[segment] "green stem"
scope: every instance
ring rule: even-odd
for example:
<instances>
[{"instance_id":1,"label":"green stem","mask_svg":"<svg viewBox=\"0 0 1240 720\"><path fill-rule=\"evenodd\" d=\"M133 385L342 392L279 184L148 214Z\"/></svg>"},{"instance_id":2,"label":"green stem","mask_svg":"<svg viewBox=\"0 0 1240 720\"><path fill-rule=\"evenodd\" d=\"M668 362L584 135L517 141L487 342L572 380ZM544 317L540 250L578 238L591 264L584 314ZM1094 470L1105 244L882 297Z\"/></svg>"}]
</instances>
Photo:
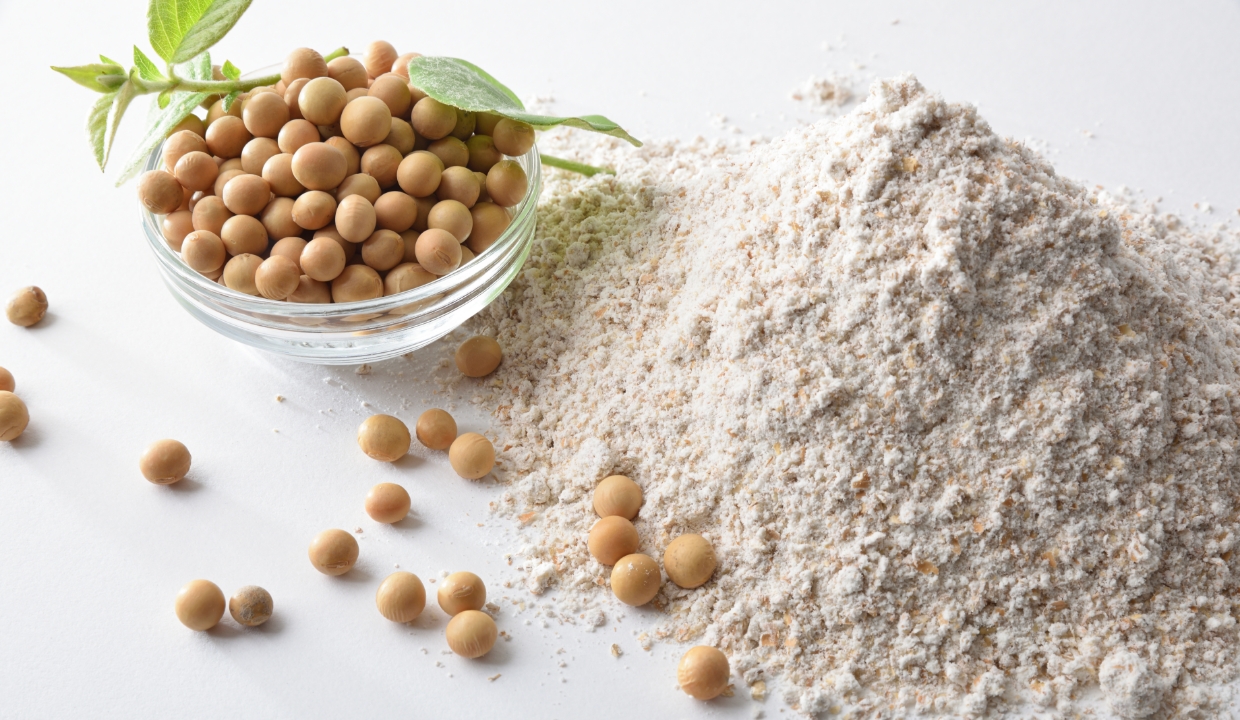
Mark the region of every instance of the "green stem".
<instances>
[{"instance_id":1,"label":"green stem","mask_svg":"<svg viewBox=\"0 0 1240 720\"><path fill-rule=\"evenodd\" d=\"M257 87L273 85L280 81L282 75L276 74L248 80L236 81L229 80L219 81L213 80L207 81L178 78L172 78L175 83L174 89L178 91L203 92L214 94L226 94L237 91L246 92Z\"/></svg>"},{"instance_id":2,"label":"green stem","mask_svg":"<svg viewBox=\"0 0 1240 720\"><path fill-rule=\"evenodd\" d=\"M610 168L605 168L593 166L544 154L540 154L540 159L543 165L545 165L578 173L590 177L600 173L615 175L615 170Z\"/></svg>"},{"instance_id":3,"label":"green stem","mask_svg":"<svg viewBox=\"0 0 1240 720\"><path fill-rule=\"evenodd\" d=\"M341 47L324 56L324 60L328 62L337 58L349 55L350 51L345 47Z\"/></svg>"}]
</instances>

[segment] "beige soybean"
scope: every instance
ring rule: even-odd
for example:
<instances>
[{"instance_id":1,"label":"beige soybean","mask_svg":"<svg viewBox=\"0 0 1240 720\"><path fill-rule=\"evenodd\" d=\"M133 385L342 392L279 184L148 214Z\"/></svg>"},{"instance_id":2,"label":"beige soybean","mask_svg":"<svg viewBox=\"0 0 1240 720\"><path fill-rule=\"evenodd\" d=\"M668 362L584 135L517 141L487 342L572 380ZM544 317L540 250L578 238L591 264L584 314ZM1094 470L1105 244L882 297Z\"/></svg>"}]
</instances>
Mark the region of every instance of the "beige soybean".
<instances>
[{"instance_id":1,"label":"beige soybean","mask_svg":"<svg viewBox=\"0 0 1240 720\"><path fill-rule=\"evenodd\" d=\"M439 276L446 275L459 266L461 255L459 242L453 234L445 230L439 229L428 229L420 234L415 244L415 254L417 262L427 271Z\"/></svg>"},{"instance_id":2,"label":"beige soybean","mask_svg":"<svg viewBox=\"0 0 1240 720\"><path fill-rule=\"evenodd\" d=\"M503 118L495 125L492 135L495 148L506 155L511 156L521 156L528 152L535 143L535 133L532 126L526 123L508 118Z\"/></svg>"},{"instance_id":3,"label":"beige soybean","mask_svg":"<svg viewBox=\"0 0 1240 720\"><path fill-rule=\"evenodd\" d=\"M229 599L228 606L229 614L238 624L248 627L256 627L268 622L274 611L273 600L269 592L258 586L243 586Z\"/></svg>"},{"instance_id":4,"label":"beige soybean","mask_svg":"<svg viewBox=\"0 0 1240 720\"><path fill-rule=\"evenodd\" d=\"M437 277L421 268L416 262L410 262L402 258L402 263L390 270L384 278L384 296L397 294L433 282Z\"/></svg>"},{"instance_id":5,"label":"beige soybean","mask_svg":"<svg viewBox=\"0 0 1240 720\"><path fill-rule=\"evenodd\" d=\"M468 207L456 200L440 200L433 206L428 216L428 228L444 230L452 234L459 243L466 241L472 230L472 216Z\"/></svg>"},{"instance_id":6,"label":"beige soybean","mask_svg":"<svg viewBox=\"0 0 1240 720\"><path fill-rule=\"evenodd\" d=\"M473 480L479 479L491 472L495 463L494 447L491 442L478 433L466 433L457 437L449 448L449 462L455 472L462 478Z\"/></svg>"},{"instance_id":7,"label":"beige soybean","mask_svg":"<svg viewBox=\"0 0 1240 720\"><path fill-rule=\"evenodd\" d=\"M179 252L185 236L194 230L191 211L181 210L176 212L168 214L162 221L162 233L169 246L174 250Z\"/></svg>"},{"instance_id":8,"label":"beige soybean","mask_svg":"<svg viewBox=\"0 0 1240 720\"><path fill-rule=\"evenodd\" d=\"M174 605L175 614L182 624L195 631L205 631L215 627L223 616L226 607L224 595L218 586L208 580L196 579L183 586L177 594Z\"/></svg>"},{"instance_id":9,"label":"beige soybean","mask_svg":"<svg viewBox=\"0 0 1240 720\"><path fill-rule=\"evenodd\" d=\"M396 185L398 168L403 159L399 150L391 145L382 143L366 149L361 158L360 167L361 172L373 176L381 188L386 189Z\"/></svg>"},{"instance_id":10,"label":"beige soybean","mask_svg":"<svg viewBox=\"0 0 1240 720\"><path fill-rule=\"evenodd\" d=\"M413 229L419 231L424 231L428 229L427 223L430 211L438 201L432 196L426 197L415 197L415 201L418 205L418 217L414 223Z\"/></svg>"},{"instance_id":11,"label":"beige soybean","mask_svg":"<svg viewBox=\"0 0 1240 720\"><path fill-rule=\"evenodd\" d=\"M390 71L408 82L409 77L408 70L408 64L413 58L422 56L420 54L411 52L412 53L405 53L397 57L391 66Z\"/></svg>"},{"instance_id":12,"label":"beige soybean","mask_svg":"<svg viewBox=\"0 0 1240 720\"><path fill-rule=\"evenodd\" d=\"M368 418L359 426L357 437L359 446L365 454L374 459L386 462L394 462L407 454L411 443L411 437L407 426L399 419L389 415L379 414Z\"/></svg>"},{"instance_id":13,"label":"beige soybean","mask_svg":"<svg viewBox=\"0 0 1240 720\"><path fill-rule=\"evenodd\" d=\"M259 216L262 223L271 239L278 241L300 235L304 231L293 219L292 211L295 203L294 199L283 197L277 197L269 203Z\"/></svg>"},{"instance_id":14,"label":"beige soybean","mask_svg":"<svg viewBox=\"0 0 1240 720\"><path fill-rule=\"evenodd\" d=\"M474 173L480 185L480 191L478 201L479 203L483 202L490 203L491 201L490 197L486 190L486 174L481 172L476 172Z\"/></svg>"},{"instance_id":15,"label":"beige soybean","mask_svg":"<svg viewBox=\"0 0 1240 720\"><path fill-rule=\"evenodd\" d=\"M283 95L272 92L268 92L250 96L243 105L242 117L245 127L250 134L256 137L276 138L284 124L290 120L290 114L288 104L283 100Z\"/></svg>"},{"instance_id":16,"label":"beige soybean","mask_svg":"<svg viewBox=\"0 0 1240 720\"><path fill-rule=\"evenodd\" d=\"M255 275L255 283L260 295L268 299L277 300L282 300L286 298L297 289L301 273L297 264L284 255L273 255L261 263Z\"/></svg>"},{"instance_id":17,"label":"beige soybean","mask_svg":"<svg viewBox=\"0 0 1240 720\"><path fill-rule=\"evenodd\" d=\"M443 161L431 152L418 150L404 157L398 168L397 180L402 190L414 197L426 197L432 195L437 189L440 183L444 167Z\"/></svg>"},{"instance_id":18,"label":"beige soybean","mask_svg":"<svg viewBox=\"0 0 1240 720\"><path fill-rule=\"evenodd\" d=\"M324 282L329 282L335 279L343 271L347 261L345 252L339 243L328 237L314 238L306 245L301 254L301 265L304 273L313 279Z\"/></svg>"},{"instance_id":19,"label":"beige soybean","mask_svg":"<svg viewBox=\"0 0 1240 720\"><path fill-rule=\"evenodd\" d=\"M10 442L20 436L28 426L29 420L28 410L24 402L10 390L0 390L0 442Z\"/></svg>"},{"instance_id":20,"label":"beige soybean","mask_svg":"<svg viewBox=\"0 0 1240 720\"><path fill-rule=\"evenodd\" d=\"M397 118L408 116L412 103L412 98L407 81L397 75L390 73L385 73L376 78L368 90L368 94L381 100L388 106L391 116Z\"/></svg>"},{"instance_id":21,"label":"beige soybean","mask_svg":"<svg viewBox=\"0 0 1240 720\"><path fill-rule=\"evenodd\" d=\"M344 139L338 123L329 125L321 125L317 126L322 140L324 142L331 138L336 137ZM348 97L346 94L346 105L348 101Z\"/></svg>"},{"instance_id":22,"label":"beige soybean","mask_svg":"<svg viewBox=\"0 0 1240 720\"><path fill-rule=\"evenodd\" d=\"M12 295L6 307L6 317L13 324L24 327L29 327L36 324L44 318L49 305L46 294L38 286L30 286L19 289Z\"/></svg>"},{"instance_id":23,"label":"beige soybean","mask_svg":"<svg viewBox=\"0 0 1240 720\"><path fill-rule=\"evenodd\" d=\"M416 575L402 570L389 575L380 585L376 594L376 606L383 617L394 622L406 623L417 619L425 608L426 595L424 585Z\"/></svg>"},{"instance_id":24,"label":"beige soybean","mask_svg":"<svg viewBox=\"0 0 1240 720\"><path fill-rule=\"evenodd\" d=\"M230 211L237 215L258 215L267 205L271 196L271 187L261 176L247 174L241 174L232 178L224 185L222 197L225 205Z\"/></svg>"},{"instance_id":25,"label":"beige soybean","mask_svg":"<svg viewBox=\"0 0 1240 720\"><path fill-rule=\"evenodd\" d=\"M451 132L451 136L462 141L466 140L474 133L476 126L476 113L471 111L467 111L456 109L457 117L456 124Z\"/></svg>"},{"instance_id":26,"label":"beige soybean","mask_svg":"<svg viewBox=\"0 0 1240 720\"><path fill-rule=\"evenodd\" d=\"M299 227L308 230L315 230L325 227L333 221L337 204L335 198L328 192L313 190L303 194L293 201L291 212L292 219Z\"/></svg>"},{"instance_id":27,"label":"beige soybean","mask_svg":"<svg viewBox=\"0 0 1240 720\"><path fill-rule=\"evenodd\" d=\"M391 121L391 128L388 135L384 140L383 144L395 147L403 157L413 151L416 143L416 137L411 125L401 118L393 117Z\"/></svg>"},{"instance_id":28,"label":"beige soybean","mask_svg":"<svg viewBox=\"0 0 1240 720\"><path fill-rule=\"evenodd\" d=\"M418 136L431 140L435 140L449 136L457 124L457 114L455 108L428 97L424 97L414 104L411 113L411 123Z\"/></svg>"},{"instance_id":29,"label":"beige soybean","mask_svg":"<svg viewBox=\"0 0 1240 720\"><path fill-rule=\"evenodd\" d=\"M308 555L313 566L321 573L332 576L339 576L349 571L355 564L359 555L359 547L355 538L346 531L339 529L328 529L318 534L309 546Z\"/></svg>"},{"instance_id":30,"label":"beige soybean","mask_svg":"<svg viewBox=\"0 0 1240 720\"><path fill-rule=\"evenodd\" d=\"M207 231L194 231L186 236L182 244L181 255L184 262L194 270L205 275L213 273L222 268L227 258L227 253L224 245L220 237Z\"/></svg>"},{"instance_id":31,"label":"beige soybean","mask_svg":"<svg viewBox=\"0 0 1240 720\"><path fill-rule=\"evenodd\" d=\"M223 189L230 180L239 175L246 174L243 169L239 167L226 169L222 166L212 189L213 195L222 199ZM236 162L240 163L239 158Z\"/></svg>"},{"instance_id":32,"label":"beige soybean","mask_svg":"<svg viewBox=\"0 0 1240 720\"><path fill-rule=\"evenodd\" d=\"M355 58L347 56L343 56L334 59L327 64L329 77L340 83L346 93L356 89L366 89L369 82L369 77L363 64Z\"/></svg>"},{"instance_id":33,"label":"beige soybean","mask_svg":"<svg viewBox=\"0 0 1240 720\"><path fill-rule=\"evenodd\" d=\"M299 279L298 288L286 300L290 302L309 304L323 304L332 302L331 289L328 283L312 279L308 276L303 274Z\"/></svg>"},{"instance_id":34,"label":"beige soybean","mask_svg":"<svg viewBox=\"0 0 1240 720\"><path fill-rule=\"evenodd\" d=\"M242 106L242 102L234 102L226 112L223 107L223 100L219 99L212 102L208 109L204 123L207 129L218 120L224 117L234 117L241 118Z\"/></svg>"},{"instance_id":35,"label":"beige soybean","mask_svg":"<svg viewBox=\"0 0 1240 720\"><path fill-rule=\"evenodd\" d=\"M481 610L486 602L486 588L482 579L474 573L465 571L459 571L450 574L442 580L437 592L437 600L441 609L450 616L454 616L462 612L470 610Z\"/></svg>"},{"instance_id":36,"label":"beige soybean","mask_svg":"<svg viewBox=\"0 0 1240 720\"><path fill-rule=\"evenodd\" d=\"M392 115L386 104L377 97L362 96L348 102L341 115L340 126L344 137L358 147L367 147L381 143L390 131Z\"/></svg>"},{"instance_id":37,"label":"beige soybean","mask_svg":"<svg viewBox=\"0 0 1240 720\"><path fill-rule=\"evenodd\" d=\"M264 165L261 176L269 185L272 192L281 197L296 197L306 189L296 178L292 171L293 154L282 153L269 159Z\"/></svg>"},{"instance_id":38,"label":"beige soybean","mask_svg":"<svg viewBox=\"0 0 1240 720\"><path fill-rule=\"evenodd\" d=\"M492 113L481 112L476 114L476 121L475 132L480 135L485 135L489 136L493 135L495 127L503 117Z\"/></svg>"},{"instance_id":39,"label":"beige soybean","mask_svg":"<svg viewBox=\"0 0 1240 720\"><path fill-rule=\"evenodd\" d=\"M664 568L670 580L680 587L688 589L696 588L707 582L713 574L717 566L717 557L712 545L702 535L692 534L684 534L673 540L665 550L663 561Z\"/></svg>"},{"instance_id":40,"label":"beige soybean","mask_svg":"<svg viewBox=\"0 0 1240 720\"><path fill-rule=\"evenodd\" d=\"M327 64L321 54L311 48L299 48L290 53L286 59L281 75L282 82L287 86L299 78L313 79L326 76L328 73Z\"/></svg>"},{"instance_id":41,"label":"beige soybean","mask_svg":"<svg viewBox=\"0 0 1240 720\"><path fill-rule=\"evenodd\" d=\"M377 202L382 192L377 180L368 174L358 173L347 177L336 190L335 197L338 202L351 195L360 195L373 204Z\"/></svg>"},{"instance_id":42,"label":"beige soybean","mask_svg":"<svg viewBox=\"0 0 1240 720\"><path fill-rule=\"evenodd\" d=\"M233 256L245 254L261 255L266 253L269 239L266 228L259 219L248 215L234 215L224 222L219 235L228 253Z\"/></svg>"},{"instance_id":43,"label":"beige soybean","mask_svg":"<svg viewBox=\"0 0 1240 720\"><path fill-rule=\"evenodd\" d=\"M487 173L486 188L492 202L503 207L509 207L517 205L524 197L528 187L528 180L524 171L516 161L510 160L504 160L492 167Z\"/></svg>"},{"instance_id":44,"label":"beige soybean","mask_svg":"<svg viewBox=\"0 0 1240 720\"><path fill-rule=\"evenodd\" d=\"M468 246L463 244L461 247L462 259L460 265L463 266L476 258L473 252L469 250Z\"/></svg>"},{"instance_id":45,"label":"beige soybean","mask_svg":"<svg viewBox=\"0 0 1240 720\"><path fill-rule=\"evenodd\" d=\"M334 147L342 153L346 159L346 178L358 173L360 169L360 153L356 147L345 138L337 136L325 139L323 142Z\"/></svg>"},{"instance_id":46,"label":"beige soybean","mask_svg":"<svg viewBox=\"0 0 1240 720\"><path fill-rule=\"evenodd\" d=\"M311 190L330 190L335 188L345 179L347 171L347 162L343 153L334 146L322 142L313 142L300 147L292 157L291 168L294 178L305 188Z\"/></svg>"},{"instance_id":47,"label":"beige soybean","mask_svg":"<svg viewBox=\"0 0 1240 720\"><path fill-rule=\"evenodd\" d=\"M368 88L355 88L347 91L346 96L347 102L351 102L358 98L368 96Z\"/></svg>"},{"instance_id":48,"label":"beige soybean","mask_svg":"<svg viewBox=\"0 0 1240 720\"><path fill-rule=\"evenodd\" d=\"M320 137L317 127L305 119L295 119L283 126L278 135L277 144L279 152L292 154L305 145L319 141ZM257 172L261 173L261 166Z\"/></svg>"},{"instance_id":49,"label":"beige soybean","mask_svg":"<svg viewBox=\"0 0 1240 720\"><path fill-rule=\"evenodd\" d=\"M348 265L331 283L333 301L338 303L360 301L382 297L383 291L383 282L377 271L366 265Z\"/></svg>"},{"instance_id":50,"label":"beige soybean","mask_svg":"<svg viewBox=\"0 0 1240 720\"><path fill-rule=\"evenodd\" d=\"M305 273L300 261L308 242L299 236L288 236L277 241L272 247L269 255L273 257L278 255L285 257L297 264L300 273Z\"/></svg>"},{"instance_id":51,"label":"beige soybean","mask_svg":"<svg viewBox=\"0 0 1240 720\"><path fill-rule=\"evenodd\" d=\"M472 229L467 242L470 249L476 254L480 254L500 238L511 223L511 217L506 209L489 202L479 202L470 209L472 221Z\"/></svg>"},{"instance_id":52,"label":"beige soybean","mask_svg":"<svg viewBox=\"0 0 1240 720\"><path fill-rule=\"evenodd\" d=\"M393 483L379 483L371 488L366 497L364 505L365 512L376 522L388 524L399 522L407 516L411 506L411 500L407 491L400 485Z\"/></svg>"},{"instance_id":53,"label":"beige soybean","mask_svg":"<svg viewBox=\"0 0 1240 720\"><path fill-rule=\"evenodd\" d=\"M417 217L418 210L416 201L404 192L394 191L385 193L378 198L374 204L377 227L401 233L410 229Z\"/></svg>"},{"instance_id":54,"label":"beige soybean","mask_svg":"<svg viewBox=\"0 0 1240 720\"><path fill-rule=\"evenodd\" d=\"M281 153L281 149L277 141L264 137L256 137L247 143L243 149L240 160L241 166L245 173L260 176L264 166L269 159Z\"/></svg>"},{"instance_id":55,"label":"beige soybean","mask_svg":"<svg viewBox=\"0 0 1240 720\"><path fill-rule=\"evenodd\" d=\"M155 170L144 173L140 178L138 184L138 193L141 204L150 212L156 214L166 214L176 211L183 201L184 197L183 188L172 173L161 170Z\"/></svg>"},{"instance_id":56,"label":"beige soybean","mask_svg":"<svg viewBox=\"0 0 1240 720\"><path fill-rule=\"evenodd\" d=\"M320 77L311 80L302 88L298 98L299 109L304 119L317 126L327 126L337 123L347 102L347 91L338 80L328 77Z\"/></svg>"},{"instance_id":57,"label":"beige soybean","mask_svg":"<svg viewBox=\"0 0 1240 720\"><path fill-rule=\"evenodd\" d=\"M498 632L494 621L489 615L477 610L467 610L453 617L449 622L445 631L445 637L450 649L458 655L472 659L485 655L493 648L498 636Z\"/></svg>"},{"instance_id":58,"label":"beige soybean","mask_svg":"<svg viewBox=\"0 0 1240 720\"><path fill-rule=\"evenodd\" d=\"M694 646L684 654L677 667L677 681L681 689L693 698L700 700L710 700L722 694L728 688L730 676L730 667L726 655L716 648L707 646Z\"/></svg>"},{"instance_id":59,"label":"beige soybean","mask_svg":"<svg viewBox=\"0 0 1240 720\"><path fill-rule=\"evenodd\" d=\"M142 454L139 460L139 470L146 479L155 484L166 485L178 482L189 472L191 465L191 455L184 443L171 439L161 439L149 445Z\"/></svg>"},{"instance_id":60,"label":"beige soybean","mask_svg":"<svg viewBox=\"0 0 1240 720\"><path fill-rule=\"evenodd\" d=\"M339 201L335 217L335 228L345 240L356 243L364 242L374 231L376 224L376 216L374 207L366 198L359 195L349 195Z\"/></svg>"},{"instance_id":61,"label":"beige soybean","mask_svg":"<svg viewBox=\"0 0 1240 720\"><path fill-rule=\"evenodd\" d=\"M256 254L244 253L235 255L225 265L222 276L225 286L235 291L254 296L260 295L255 280L258 268L264 260Z\"/></svg>"},{"instance_id":62,"label":"beige soybean","mask_svg":"<svg viewBox=\"0 0 1240 720\"><path fill-rule=\"evenodd\" d=\"M447 450L457 437L457 426L453 417L445 410L434 408L421 413L415 425L415 435L421 443L428 448L435 450Z\"/></svg>"},{"instance_id":63,"label":"beige soybean","mask_svg":"<svg viewBox=\"0 0 1240 720\"><path fill-rule=\"evenodd\" d=\"M475 135L466 140L466 145L468 153L468 160L467 167L472 171L485 173L497 163L504 159L503 153L497 150L491 137L486 135Z\"/></svg>"},{"instance_id":64,"label":"beige soybean","mask_svg":"<svg viewBox=\"0 0 1240 720\"><path fill-rule=\"evenodd\" d=\"M182 131L170 135L163 145L163 158L166 170L172 171L181 157L190 152L208 152L208 146L203 136L189 131Z\"/></svg>"},{"instance_id":65,"label":"beige soybean","mask_svg":"<svg viewBox=\"0 0 1240 720\"><path fill-rule=\"evenodd\" d=\"M299 119L305 119L300 109L300 94L302 90L309 81L307 78L299 78L287 86L284 96L285 101L289 108L290 116L290 120Z\"/></svg>"},{"instance_id":66,"label":"beige soybean","mask_svg":"<svg viewBox=\"0 0 1240 720\"><path fill-rule=\"evenodd\" d=\"M15 380L12 374L6 368L0 367L0 391L3 391L12 393L15 389Z\"/></svg>"},{"instance_id":67,"label":"beige soybean","mask_svg":"<svg viewBox=\"0 0 1240 720\"><path fill-rule=\"evenodd\" d=\"M183 155L177 162L174 171L174 176L183 187L192 191L198 191L212 188L219 172L219 167L211 156L205 152L193 151Z\"/></svg>"},{"instance_id":68,"label":"beige soybean","mask_svg":"<svg viewBox=\"0 0 1240 720\"><path fill-rule=\"evenodd\" d=\"M403 259L404 263L411 264L416 264L416 241L420 235L420 231L411 229L400 233L405 245L405 254ZM432 280L436 277L432 275Z\"/></svg>"},{"instance_id":69,"label":"beige soybean","mask_svg":"<svg viewBox=\"0 0 1240 720\"><path fill-rule=\"evenodd\" d=\"M404 243L399 234L391 230L379 229L372 233L362 244L361 252L364 263L380 272L388 271L400 264L404 255Z\"/></svg>"},{"instance_id":70,"label":"beige soybean","mask_svg":"<svg viewBox=\"0 0 1240 720\"><path fill-rule=\"evenodd\" d=\"M334 223L317 231L313 234L313 239L317 239L325 237L329 238L338 244L344 252L347 261L351 261L355 257L357 248L355 244L344 239L335 228Z\"/></svg>"},{"instance_id":71,"label":"beige soybean","mask_svg":"<svg viewBox=\"0 0 1240 720\"><path fill-rule=\"evenodd\" d=\"M587 545L590 554L603 565L613 565L622 558L636 552L639 546L639 539L637 531L629 520L618 516L608 516L601 519L594 524L588 534Z\"/></svg>"},{"instance_id":72,"label":"beige soybean","mask_svg":"<svg viewBox=\"0 0 1240 720\"><path fill-rule=\"evenodd\" d=\"M466 208L471 208L478 200L481 190L481 186L475 173L467 168L462 166L447 167L442 174L440 185L434 196L439 200L453 200L459 202Z\"/></svg>"},{"instance_id":73,"label":"beige soybean","mask_svg":"<svg viewBox=\"0 0 1240 720\"><path fill-rule=\"evenodd\" d=\"M597 485L593 495L593 508L600 517L618 516L631 521L636 516L642 504L642 492L640 486L628 477L623 475L613 475L605 478Z\"/></svg>"},{"instance_id":74,"label":"beige soybean","mask_svg":"<svg viewBox=\"0 0 1240 720\"><path fill-rule=\"evenodd\" d=\"M370 78L377 78L388 72L399 55L391 43L377 39L368 45L365 52L365 67Z\"/></svg>"},{"instance_id":75,"label":"beige soybean","mask_svg":"<svg viewBox=\"0 0 1240 720\"><path fill-rule=\"evenodd\" d=\"M189 131L199 136L200 138L205 136L205 125L202 118L193 114L188 115L169 131L169 137L181 131Z\"/></svg>"},{"instance_id":76,"label":"beige soybean","mask_svg":"<svg viewBox=\"0 0 1240 720\"><path fill-rule=\"evenodd\" d=\"M458 138L449 136L432 142L428 145L427 150L438 157L446 168L457 166L464 167L468 165L469 153L467 146Z\"/></svg>"},{"instance_id":77,"label":"beige soybean","mask_svg":"<svg viewBox=\"0 0 1240 720\"><path fill-rule=\"evenodd\" d=\"M634 607L644 605L654 598L662 584L662 574L656 561L646 555L634 553L621 558L614 565L610 577L613 594L624 603Z\"/></svg>"},{"instance_id":78,"label":"beige soybean","mask_svg":"<svg viewBox=\"0 0 1240 720\"><path fill-rule=\"evenodd\" d=\"M205 138L210 152L214 155L226 159L239 157L245 145L252 139L252 135L246 128L242 118L231 116L225 116L210 125L207 130Z\"/></svg>"},{"instance_id":79,"label":"beige soybean","mask_svg":"<svg viewBox=\"0 0 1240 720\"><path fill-rule=\"evenodd\" d=\"M484 377L493 372L499 365L502 359L502 349L495 339L487 336L479 335L470 338L459 346L454 357L458 370L467 377L476 378Z\"/></svg>"}]
</instances>

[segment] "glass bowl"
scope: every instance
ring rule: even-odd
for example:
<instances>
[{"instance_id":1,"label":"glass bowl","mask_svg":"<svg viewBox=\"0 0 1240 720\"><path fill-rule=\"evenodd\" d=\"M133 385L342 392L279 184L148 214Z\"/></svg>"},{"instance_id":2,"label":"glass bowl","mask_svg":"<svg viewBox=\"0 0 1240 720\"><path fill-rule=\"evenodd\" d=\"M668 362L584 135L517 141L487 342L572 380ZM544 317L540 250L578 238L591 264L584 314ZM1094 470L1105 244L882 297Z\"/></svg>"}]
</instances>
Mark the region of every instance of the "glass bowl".
<instances>
[{"instance_id":1,"label":"glass bowl","mask_svg":"<svg viewBox=\"0 0 1240 720\"><path fill-rule=\"evenodd\" d=\"M304 362L320 364L357 364L395 357L431 343L452 331L497 298L521 269L530 251L536 224L536 204L542 188L541 165L536 146L516 160L526 172L529 185L525 198L509 210L513 221L494 244L455 271L428 284L395 295L348 303L306 304L271 300L236 292L188 268L163 237L161 219L139 205L143 229L165 284L176 300L197 320L231 339ZM162 143L147 160L145 171L159 168L162 155Z\"/></svg>"}]
</instances>

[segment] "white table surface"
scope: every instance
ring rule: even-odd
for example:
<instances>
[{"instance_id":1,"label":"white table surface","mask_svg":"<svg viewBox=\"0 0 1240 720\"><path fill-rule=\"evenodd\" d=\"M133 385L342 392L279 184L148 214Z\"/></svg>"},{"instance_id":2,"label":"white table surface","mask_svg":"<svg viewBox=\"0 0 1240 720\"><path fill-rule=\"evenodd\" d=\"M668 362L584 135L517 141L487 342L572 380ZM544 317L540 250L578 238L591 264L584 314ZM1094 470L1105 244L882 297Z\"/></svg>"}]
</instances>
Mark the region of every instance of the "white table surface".
<instances>
[{"instance_id":1,"label":"white table surface","mask_svg":"<svg viewBox=\"0 0 1240 720\"><path fill-rule=\"evenodd\" d=\"M5 560L0 585L0 717L463 717L751 717L789 717L775 698L757 706L743 690L731 699L699 704L675 690L676 646L640 650L633 633L654 626L651 611L621 613L592 634L501 603L498 624L514 637L479 662L444 654L444 615L433 607L411 628L387 622L373 608L374 589L396 563L428 580L444 570L471 569L486 578L493 597L537 601L524 590L506 588L506 524L485 512L502 488L453 477L442 454L420 452L393 466L370 461L354 445L355 428L366 415L383 410L411 419L427 406L452 407L464 430L485 430L487 416L461 398L435 394L443 345L375 366L372 374L295 364L235 344L196 324L169 296L139 235L132 186L118 190L92 166L82 128L91 96L46 67L90 62L97 52L128 59L133 42L145 45L144 3L0 2L0 82L8 99L0 118L5 170L0 175L0 293L33 283L46 289L53 309L41 326L26 330L0 322L0 364L13 371L33 419L20 441L0 445L0 534ZM998 131L1045 141L1061 173L1110 186L1127 184L1181 212L1209 201L1215 220L1235 219L1240 198L1236 161L1240 158L1240 6L1236 2L800 3L365 2L305 2L258 2L214 54L247 69L277 61L290 46L361 47L379 34L404 49L470 58L527 96L554 96L561 110L606 113L642 137L717 135L720 113L745 132L773 134L814 116L788 96L811 75L875 76L911 71L950 99L975 102ZM244 584L261 584L274 594L276 615L265 627L242 631L228 619L210 634L180 627L171 608L178 587L197 576L212 579L228 593ZM150 486L137 472L136 459L147 442L167 435L186 441L195 456L191 479L175 487ZM322 577L305 560L308 540L325 527L361 528L361 562L344 578ZM410 488L417 517L391 529L368 520L361 508L366 489L386 479ZM141 110L123 128L116 159L123 160L140 126Z\"/></svg>"}]
</instances>

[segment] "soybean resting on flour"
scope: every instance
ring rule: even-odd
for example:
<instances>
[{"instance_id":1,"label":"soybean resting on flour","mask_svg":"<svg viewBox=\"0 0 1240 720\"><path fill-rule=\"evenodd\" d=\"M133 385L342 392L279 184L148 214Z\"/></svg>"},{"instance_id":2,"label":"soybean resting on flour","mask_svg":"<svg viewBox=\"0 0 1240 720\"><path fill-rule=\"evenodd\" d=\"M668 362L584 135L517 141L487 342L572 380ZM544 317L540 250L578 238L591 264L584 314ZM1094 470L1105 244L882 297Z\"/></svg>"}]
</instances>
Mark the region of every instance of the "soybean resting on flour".
<instances>
[{"instance_id":1,"label":"soybean resting on flour","mask_svg":"<svg viewBox=\"0 0 1240 720\"><path fill-rule=\"evenodd\" d=\"M795 708L810 714L840 706L895 717L919 708L976 716L1028 701L1067 713L1084 688L1098 684L1114 712L1129 718L1210 706L1200 687L1230 678L1236 659L1237 424L1233 413L1240 334L1233 240L1190 229L1064 180L1034 151L996 135L972 107L947 103L907 77L878 83L856 111L738 151L704 141L628 147L551 134L542 144L586 162L616 165L617 176L550 178L530 260L505 296L477 321L498 337L506 357L490 384L506 490L495 510L521 518L528 542L517 562L535 593L556 588L557 603L574 618L617 607L605 587L609 573L586 552L592 489L606 474L625 473L641 484L646 500L636 520L644 551L657 556L678 533L700 532L713 542L721 561L715 579L694 591L666 585L654 603L665 613L655 637L721 646L754 698L778 687Z\"/></svg>"}]
</instances>

